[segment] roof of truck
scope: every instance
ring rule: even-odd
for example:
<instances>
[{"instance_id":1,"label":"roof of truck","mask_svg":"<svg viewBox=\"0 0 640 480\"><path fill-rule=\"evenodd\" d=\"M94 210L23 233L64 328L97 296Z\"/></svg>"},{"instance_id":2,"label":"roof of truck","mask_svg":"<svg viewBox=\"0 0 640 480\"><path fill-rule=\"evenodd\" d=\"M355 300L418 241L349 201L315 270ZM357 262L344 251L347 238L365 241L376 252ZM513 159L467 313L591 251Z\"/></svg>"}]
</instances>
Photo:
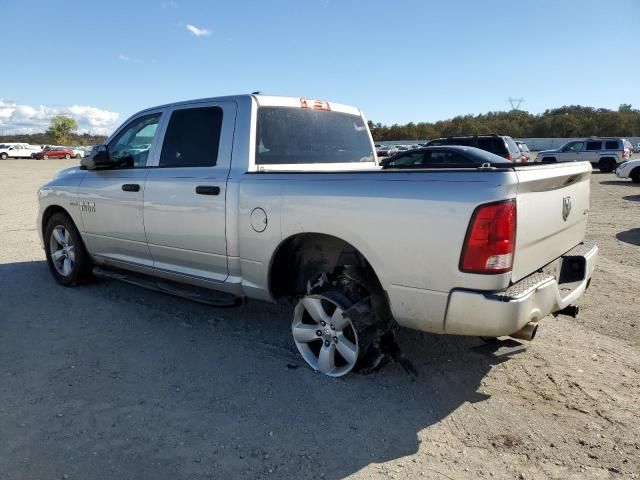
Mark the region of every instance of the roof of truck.
<instances>
[{"instance_id":1,"label":"roof of truck","mask_svg":"<svg viewBox=\"0 0 640 480\"><path fill-rule=\"evenodd\" d=\"M253 99L257 102L259 106L280 106L297 108L302 108L303 101L308 103L312 109L314 104L326 104L330 108L316 108L320 110L329 110L361 116L361 111L355 107L335 102L307 97L266 95L259 93L245 94L203 98L187 100L152 106L136 113L136 115L147 110L151 110L161 108L173 108L188 104L229 101L245 101Z\"/></svg>"}]
</instances>

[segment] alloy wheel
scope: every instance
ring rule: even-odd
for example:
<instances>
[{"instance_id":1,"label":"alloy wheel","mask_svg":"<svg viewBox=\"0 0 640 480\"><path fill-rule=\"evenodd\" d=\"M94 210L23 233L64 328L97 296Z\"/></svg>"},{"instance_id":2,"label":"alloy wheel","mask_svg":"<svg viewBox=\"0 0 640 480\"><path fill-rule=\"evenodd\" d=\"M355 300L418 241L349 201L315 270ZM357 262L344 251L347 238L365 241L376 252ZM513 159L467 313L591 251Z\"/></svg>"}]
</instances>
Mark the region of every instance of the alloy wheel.
<instances>
[{"instance_id":1,"label":"alloy wheel","mask_svg":"<svg viewBox=\"0 0 640 480\"><path fill-rule=\"evenodd\" d=\"M62 276L67 277L72 274L75 263L75 256L74 247L71 235L68 229L62 225L57 225L52 231L49 243L49 250L54 268Z\"/></svg>"},{"instance_id":2,"label":"alloy wheel","mask_svg":"<svg viewBox=\"0 0 640 480\"><path fill-rule=\"evenodd\" d=\"M354 368L358 360L359 352L357 333L351 321L344 313L346 307L328 296L322 295L307 295L300 300L295 309L292 325L292 332L295 344L305 361L314 369L328 376L339 377L347 374Z\"/></svg>"}]
</instances>

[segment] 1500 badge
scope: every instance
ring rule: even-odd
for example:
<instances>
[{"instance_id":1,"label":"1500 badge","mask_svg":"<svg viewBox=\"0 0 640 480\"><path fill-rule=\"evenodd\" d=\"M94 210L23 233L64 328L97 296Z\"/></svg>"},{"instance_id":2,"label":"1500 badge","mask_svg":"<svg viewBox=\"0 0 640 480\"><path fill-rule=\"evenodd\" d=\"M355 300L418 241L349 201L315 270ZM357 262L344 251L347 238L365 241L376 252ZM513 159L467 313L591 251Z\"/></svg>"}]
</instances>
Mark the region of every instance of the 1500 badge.
<instances>
[{"instance_id":1,"label":"1500 badge","mask_svg":"<svg viewBox=\"0 0 640 480\"><path fill-rule=\"evenodd\" d=\"M89 213L93 213L96 211L95 202L81 201L71 201L70 204L74 206L78 206L80 211L83 212Z\"/></svg>"}]
</instances>

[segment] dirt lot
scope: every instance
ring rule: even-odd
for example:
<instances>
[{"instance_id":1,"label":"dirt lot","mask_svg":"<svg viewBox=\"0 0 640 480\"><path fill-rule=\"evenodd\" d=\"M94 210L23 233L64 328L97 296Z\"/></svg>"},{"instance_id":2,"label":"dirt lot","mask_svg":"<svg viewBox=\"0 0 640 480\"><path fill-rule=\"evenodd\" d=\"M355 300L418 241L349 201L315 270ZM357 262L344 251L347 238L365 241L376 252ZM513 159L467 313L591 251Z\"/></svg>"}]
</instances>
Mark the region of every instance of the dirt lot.
<instances>
[{"instance_id":1,"label":"dirt lot","mask_svg":"<svg viewBox=\"0 0 640 480\"><path fill-rule=\"evenodd\" d=\"M396 364L370 376L353 375L337 380L323 377L303 365L289 336L290 309L253 302L238 310L217 310L115 282L100 281L82 288L66 289L55 284L48 272L35 230L36 188L69 161L0 161L0 479L23 479L332 478L396 478L421 477L437 479L638 478L640 471L640 186L595 172L592 178L592 210L589 234L600 246L600 263L577 320L563 317L545 319L534 342L524 346L510 340L492 347L474 338L432 336L409 331L402 333L401 345L421 373L414 383Z\"/></svg>"}]
</instances>

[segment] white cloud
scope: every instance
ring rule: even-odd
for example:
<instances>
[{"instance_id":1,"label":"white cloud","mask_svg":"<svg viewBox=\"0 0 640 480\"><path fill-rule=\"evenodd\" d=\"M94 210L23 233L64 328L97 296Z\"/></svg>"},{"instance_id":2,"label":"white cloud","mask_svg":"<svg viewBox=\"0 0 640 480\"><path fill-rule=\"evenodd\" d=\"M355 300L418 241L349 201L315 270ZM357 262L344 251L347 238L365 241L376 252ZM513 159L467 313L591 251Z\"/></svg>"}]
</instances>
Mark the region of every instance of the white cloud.
<instances>
[{"instance_id":1,"label":"white cloud","mask_svg":"<svg viewBox=\"0 0 640 480\"><path fill-rule=\"evenodd\" d=\"M210 35L211 33L209 30L202 28L197 27L191 24L187 24L186 27L187 30L197 37L206 36Z\"/></svg>"},{"instance_id":2,"label":"white cloud","mask_svg":"<svg viewBox=\"0 0 640 480\"><path fill-rule=\"evenodd\" d=\"M161 8L165 9L168 8L176 8L180 5L177 2L173 1L166 1L161 3Z\"/></svg>"},{"instance_id":3,"label":"white cloud","mask_svg":"<svg viewBox=\"0 0 640 480\"><path fill-rule=\"evenodd\" d=\"M78 133L87 133L108 135L115 129L119 115L118 113L90 106L77 105L65 106L48 106L42 105L34 106L18 104L11 101L0 99L0 129L4 134L33 133L38 133L46 131L50 124L50 119L56 115L66 115L75 119L78 124Z\"/></svg>"},{"instance_id":4,"label":"white cloud","mask_svg":"<svg viewBox=\"0 0 640 480\"><path fill-rule=\"evenodd\" d=\"M129 61L131 60L129 56L122 54L121 53L118 57L119 60L124 61Z\"/></svg>"}]
</instances>

